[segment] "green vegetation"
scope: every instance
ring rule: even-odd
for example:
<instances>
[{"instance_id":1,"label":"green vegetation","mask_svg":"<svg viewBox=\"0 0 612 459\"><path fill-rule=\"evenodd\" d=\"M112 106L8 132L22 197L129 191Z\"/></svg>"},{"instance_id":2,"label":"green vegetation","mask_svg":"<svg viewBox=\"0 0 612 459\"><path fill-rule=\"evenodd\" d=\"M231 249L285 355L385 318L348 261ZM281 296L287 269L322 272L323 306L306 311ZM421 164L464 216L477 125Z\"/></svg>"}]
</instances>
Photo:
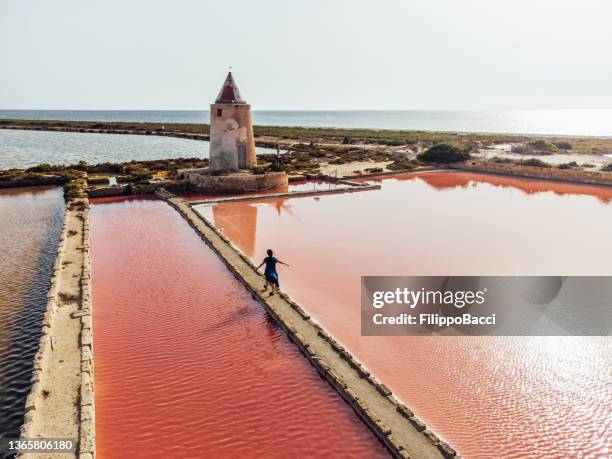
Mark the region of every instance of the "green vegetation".
<instances>
[{"instance_id":1,"label":"green vegetation","mask_svg":"<svg viewBox=\"0 0 612 459\"><path fill-rule=\"evenodd\" d=\"M50 165L46 163L43 163L36 166L26 169L26 172L37 173L49 173L55 169Z\"/></svg>"},{"instance_id":2,"label":"green vegetation","mask_svg":"<svg viewBox=\"0 0 612 459\"><path fill-rule=\"evenodd\" d=\"M520 144L516 144L511 147L511 151L514 153L522 154L526 154L531 153L531 150L528 145L522 143Z\"/></svg>"},{"instance_id":3,"label":"green vegetation","mask_svg":"<svg viewBox=\"0 0 612 459\"><path fill-rule=\"evenodd\" d=\"M526 140L525 136L484 134L396 130L317 128L289 127L272 126L254 126L255 137L264 138L270 137L275 139L300 140L314 144L322 142L336 142L340 145L345 138L350 138L352 143L360 143L377 145L394 146L421 144L430 147L436 143L452 143L460 145L464 148L471 144L484 138L489 142L496 143L517 142ZM0 121L0 126L20 126L44 129L51 128L78 130L84 132L88 130L119 131L133 131L140 134L154 134L171 135L176 132L191 135L209 135L209 124L175 123L102 122L47 120L14 120L6 119ZM271 140L269 146L274 146L277 142Z\"/></svg>"},{"instance_id":4,"label":"green vegetation","mask_svg":"<svg viewBox=\"0 0 612 459\"><path fill-rule=\"evenodd\" d=\"M557 153L561 150L568 151L574 149L571 142L559 140L554 140L538 139L530 142L513 145L511 150L515 153L524 154L548 155Z\"/></svg>"},{"instance_id":5,"label":"green vegetation","mask_svg":"<svg viewBox=\"0 0 612 459\"><path fill-rule=\"evenodd\" d=\"M608 172L612 172L612 163L608 163L606 164L600 168L601 171Z\"/></svg>"},{"instance_id":6,"label":"green vegetation","mask_svg":"<svg viewBox=\"0 0 612 459\"><path fill-rule=\"evenodd\" d=\"M470 158L470 154L465 151L460 149L455 146L447 144L439 144L430 148L416 157L421 161L432 163L451 163L464 161Z\"/></svg>"},{"instance_id":7,"label":"green vegetation","mask_svg":"<svg viewBox=\"0 0 612 459\"><path fill-rule=\"evenodd\" d=\"M545 155L551 155L558 152L559 148L553 142L546 140L540 139L534 141L513 145L511 151L515 153L522 154Z\"/></svg>"},{"instance_id":8,"label":"green vegetation","mask_svg":"<svg viewBox=\"0 0 612 459\"><path fill-rule=\"evenodd\" d=\"M425 163L447 163L467 161L472 150L501 143L513 143L513 152L543 155L570 150L574 153L604 154L612 152L612 139L536 137L526 136L390 130L314 128L255 126L258 145L275 148L283 138L291 141L279 147L292 150L280 156L273 154L258 155L258 165L251 170L257 175L271 171L285 171L290 174L314 174L320 171L320 164L342 165L357 162L385 163L388 170L418 170ZM16 186L54 184L65 184L65 193L68 199L76 199L81 196L86 174L97 174L87 182L91 184L106 185L108 176L116 176L119 183L130 183L129 190L146 192L156 180L174 179L177 169L208 167L208 160L197 158L179 158L116 163L88 164L84 161L70 165L58 165L42 164L23 170L14 169L0 172L0 185L5 186ZM85 132L95 129L110 133L162 135L202 139L207 139L208 126L200 124L170 123L85 122L55 121L0 120L0 127L23 126L38 130L74 130ZM490 162L549 168L555 167L538 159L514 160L495 157ZM585 163L580 166L574 161L556 166L560 169L595 168L593 164ZM417 156L418 160L396 157L408 150L424 152ZM366 171L382 172L382 168L373 163ZM603 171L612 172L612 163L603 167ZM405 146L391 150L390 146Z\"/></svg>"},{"instance_id":9,"label":"green vegetation","mask_svg":"<svg viewBox=\"0 0 612 459\"><path fill-rule=\"evenodd\" d=\"M349 138L351 144L379 145L383 146L416 145L427 147L440 143L449 143L464 149L477 144L481 146L502 143L535 143L535 149L541 144L532 137L524 135L463 133L398 130L370 129L350 129L255 126L254 128L258 143L263 146L275 147L281 139L305 142L306 146L314 146L318 143L333 143L342 144L343 140ZM41 130L49 129L86 131L94 129L106 132L130 132L153 135L172 135L197 138L204 138L210 133L208 124L176 123L101 122L45 120L6 120L0 120L0 126L21 126ZM583 137L575 138L549 136L541 139L549 143L556 149L569 150L583 154L603 154L612 152L612 139L603 139ZM542 151L551 152L549 144L542 144Z\"/></svg>"},{"instance_id":10,"label":"green vegetation","mask_svg":"<svg viewBox=\"0 0 612 459\"><path fill-rule=\"evenodd\" d=\"M85 183L92 185L107 185L109 176L116 176L119 183L130 183L128 190L130 192L148 191L151 180L161 180L174 179L176 170L186 168L202 168L208 166L208 160L197 158L179 158L177 159L141 161L134 161L123 163L108 163L89 165L83 161L73 165L56 165L42 164L25 170L13 169L5 171L0 171L0 186L4 187L45 185L60 184L64 186L64 193L66 200L77 199L85 197L84 191ZM88 179L87 173L98 174L107 174L94 176Z\"/></svg>"},{"instance_id":11,"label":"green vegetation","mask_svg":"<svg viewBox=\"0 0 612 459\"><path fill-rule=\"evenodd\" d=\"M270 166L268 165L257 165L252 167L251 168L251 172L256 175L260 175L269 172L270 168Z\"/></svg>"},{"instance_id":12,"label":"green vegetation","mask_svg":"<svg viewBox=\"0 0 612 459\"><path fill-rule=\"evenodd\" d=\"M85 191L87 174L84 171L79 173L75 173L67 183L63 186L65 200L68 201L78 199L82 199L86 197Z\"/></svg>"},{"instance_id":13,"label":"green vegetation","mask_svg":"<svg viewBox=\"0 0 612 459\"><path fill-rule=\"evenodd\" d=\"M271 161L270 170L273 172L286 172L288 167L288 163L289 163L288 159L283 156L274 156Z\"/></svg>"},{"instance_id":14,"label":"green vegetation","mask_svg":"<svg viewBox=\"0 0 612 459\"><path fill-rule=\"evenodd\" d=\"M20 169L11 169L0 172L0 182L2 182L2 186L31 186L57 184L63 184L80 174L80 171L64 167L59 168L50 166L47 163L24 170Z\"/></svg>"},{"instance_id":15,"label":"green vegetation","mask_svg":"<svg viewBox=\"0 0 612 459\"><path fill-rule=\"evenodd\" d=\"M527 166L538 167L552 167L551 165L536 158L533 158L517 160L506 158L494 157L489 160L494 163L505 164L511 164Z\"/></svg>"},{"instance_id":16,"label":"green vegetation","mask_svg":"<svg viewBox=\"0 0 612 459\"><path fill-rule=\"evenodd\" d=\"M549 153L554 153L558 151L557 146L552 142L545 140L542 139L534 141L528 143L532 150Z\"/></svg>"},{"instance_id":17,"label":"green vegetation","mask_svg":"<svg viewBox=\"0 0 612 459\"><path fill-rule=\"evenodd\" d=\"M551 143L553 143L556 148L563 150L571 150L574 148L573 147L572 143L565 141L555 141Z\"/></svg>"}]
</instances>

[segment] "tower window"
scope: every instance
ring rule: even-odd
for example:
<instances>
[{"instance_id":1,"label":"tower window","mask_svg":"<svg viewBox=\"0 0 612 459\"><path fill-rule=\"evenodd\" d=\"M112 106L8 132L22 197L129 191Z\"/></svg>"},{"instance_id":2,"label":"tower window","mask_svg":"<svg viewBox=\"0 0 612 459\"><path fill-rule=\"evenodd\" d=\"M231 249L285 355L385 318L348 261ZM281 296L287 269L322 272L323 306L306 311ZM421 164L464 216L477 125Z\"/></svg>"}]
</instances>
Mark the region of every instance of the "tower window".
<instances>
[{"instance_id":1,"label":"tower window","mask_svg":"<svg viewBox=\"0 0 612 459\"><path fill-rule=\"evenodd\" d=\"M217 109L217 115L218 117L222 116L222 109Z\"/></svg>"}]
</instances>

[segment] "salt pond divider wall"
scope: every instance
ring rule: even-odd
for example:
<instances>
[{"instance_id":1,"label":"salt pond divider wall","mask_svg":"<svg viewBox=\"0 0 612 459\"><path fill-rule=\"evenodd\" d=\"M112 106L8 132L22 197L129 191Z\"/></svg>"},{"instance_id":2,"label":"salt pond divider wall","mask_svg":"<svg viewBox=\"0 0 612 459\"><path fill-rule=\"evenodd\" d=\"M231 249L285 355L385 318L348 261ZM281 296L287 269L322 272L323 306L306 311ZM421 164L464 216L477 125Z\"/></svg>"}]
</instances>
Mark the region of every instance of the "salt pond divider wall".
<instances>
[{"instance_id":1,"label":"salt pond divider wall","mask_svg":"<svg viewBox=\"0 0 612 459\"><path fill-rule=\"evenodd\" d=\"M24 422L21 428L21 439L46 438L63 438L73 440L75 447L73 452L60 455L54 453L53 457L78 457L82 459L93 459L95 455L95 419L91 283L91 266L89 224L89 204L87 198L68 201L64 217L64 224L58 247L56 260L51 278L46 311L42 323L42 332L38 351L34 359L31 390L26 400Z\"/></svg>"},{"instance_id":2,"label":"salt pond divider wall","mask_svg":"<svg viewBox=\"0 0 612 459\"><path fill-rule=\"evenodd\" d=\"M190 204L163 189L155 193L180 213L198 234L221 258L226 265L277 322L320 374L349 404L378 437L395 457L424 459L458 457L457 452L434 433L405 406L395 398L389 389L374 378L366 368L310 317L308 313L284 293L270 297L264 297L259 290L261 286L261 277L252 262L209 222L194 211Z\"/></svg>"}]
</instances>

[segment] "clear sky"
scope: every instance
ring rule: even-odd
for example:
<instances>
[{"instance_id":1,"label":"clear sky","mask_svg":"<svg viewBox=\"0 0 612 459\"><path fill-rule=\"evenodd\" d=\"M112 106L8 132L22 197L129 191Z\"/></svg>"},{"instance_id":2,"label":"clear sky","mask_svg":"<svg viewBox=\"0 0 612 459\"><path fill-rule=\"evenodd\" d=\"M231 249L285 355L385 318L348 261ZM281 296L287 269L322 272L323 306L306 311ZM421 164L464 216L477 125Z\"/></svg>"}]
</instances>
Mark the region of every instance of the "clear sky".
<instances>
[{"instance_id":1,"label":"clear sky","mask_svg":"<svg viewBox=\"0 0 612 459\"><path fill-rule=\"evenodd\" d=\"M205 109L217 94L230 64L243 96L256 109L503 109L612 108L612 0L299 0L111 0L99 1L69 0L0 0L0 109Z\"/></svg>"}]
</instances>

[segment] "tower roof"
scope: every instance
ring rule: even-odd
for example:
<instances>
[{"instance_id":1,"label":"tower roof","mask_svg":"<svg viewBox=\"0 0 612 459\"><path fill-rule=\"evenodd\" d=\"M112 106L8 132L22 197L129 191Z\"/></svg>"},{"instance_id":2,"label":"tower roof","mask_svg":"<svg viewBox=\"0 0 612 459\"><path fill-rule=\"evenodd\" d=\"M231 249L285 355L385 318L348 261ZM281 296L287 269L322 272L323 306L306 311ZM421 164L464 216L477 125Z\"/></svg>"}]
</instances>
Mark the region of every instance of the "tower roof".
<instances>
[{"instance_id":1,"label":"tower roof","mask_svg":"<svg viewBox=\"0 0 612 459\"><path fill-rule=\"evenodd\" d=\"M246 104L246 101L241 98L240 92L233 78L231 71L229 71L224 83L215 102L216 103Z\"/></svg>"}]
</instances>

